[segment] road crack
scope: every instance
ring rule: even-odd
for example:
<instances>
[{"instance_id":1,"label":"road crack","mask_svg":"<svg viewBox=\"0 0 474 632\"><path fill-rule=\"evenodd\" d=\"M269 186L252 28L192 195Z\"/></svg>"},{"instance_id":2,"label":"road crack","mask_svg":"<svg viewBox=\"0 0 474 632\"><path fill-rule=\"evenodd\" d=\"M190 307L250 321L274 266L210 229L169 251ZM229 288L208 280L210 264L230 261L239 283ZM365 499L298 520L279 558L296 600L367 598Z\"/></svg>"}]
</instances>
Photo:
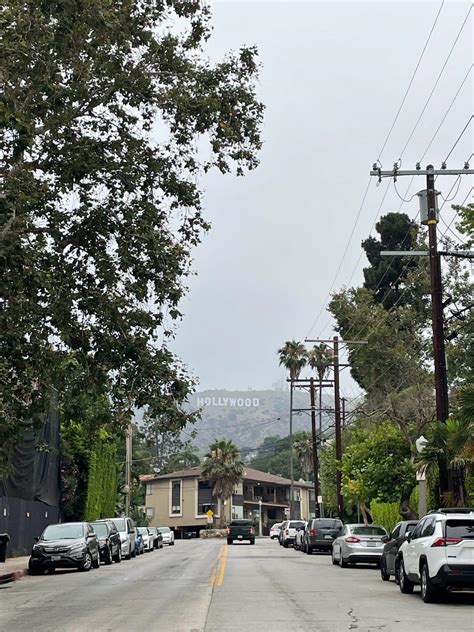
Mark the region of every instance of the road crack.
<instances>
[{"instance_id":1,"label":"road crack","mask_svg":"<svg viewBox=\"0 0 474 632\"><path fill-rule=\"evenodd\" d=\"M359 618L353 614L354 610L355 609L351 608L350 609L347 613L350 618L351 618L351 622L349 626L349 630L357 629L358 628Z\"/></svg>"}]
</instances>

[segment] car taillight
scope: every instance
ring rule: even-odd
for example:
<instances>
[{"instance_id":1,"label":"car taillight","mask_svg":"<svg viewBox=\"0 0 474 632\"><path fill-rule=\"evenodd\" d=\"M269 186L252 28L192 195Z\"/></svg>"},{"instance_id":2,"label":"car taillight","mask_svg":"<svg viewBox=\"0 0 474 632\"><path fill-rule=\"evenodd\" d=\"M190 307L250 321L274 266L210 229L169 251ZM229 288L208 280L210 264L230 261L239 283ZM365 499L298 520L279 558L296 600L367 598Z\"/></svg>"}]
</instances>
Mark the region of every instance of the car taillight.
<instances>
[{"instance_id":1,"label":"car taillight","mask_svg":"<svg viewBox=\"0 0 474 632\"><path fill-rule=\"evenodd\" d=\"M436 539L431 546L434 547L444 547L450 545L454 545L458 544L463 540L460 538L452 538L454 537L448 538L450 537L446 538L441 537Z\"/></svg>"},{"instance_id":2,"label":"car taillight","mask_svg":"<svg viewBox=\"0 0 474 632\"><path fill-rule=\"evenodd\" d=\"M250 534L254 534L255 532L255 530L252 526L250 529Z\"/></svg>"},{"instance_id":3,"label":"car taillight","mask_svg":"<svg viewBox=\"0 0 474 632\"><path fill-rule=\"evenodd\" d=\"M350 536L345 538L345 541L349 543L359 543L360 541L361 540L357 537L353 536Z\"/></svg>"},{"instance_id":4,"label":"car taillight","mask_svg":"<svg viewBox=\"0 0 474 632\"><path fill-rule=\"evenodd\" d=\"M312 535L316 535L317 533L317 529L312 528L310 531L311 536Z\"/></svg>"},{"instance_id":5,"label":"car taillight","mask_svg":"<svg viewBox=\"0 0 474 632\"><path fill-rule=\"evenodd\" d=\"M285 535L289 535L289 531L287 528L285 531Z\"/></svg>"},{"instance_id":6,"label":"car taillight","mask_svg":"<svg viewBox=\"0 0 474 632\"><path fill-rule=\"evenodd\" d=\"M231 534L230 533L230 528L228 527L227 526L226 531L227 535Z\"/></svg>"}]
</instances>

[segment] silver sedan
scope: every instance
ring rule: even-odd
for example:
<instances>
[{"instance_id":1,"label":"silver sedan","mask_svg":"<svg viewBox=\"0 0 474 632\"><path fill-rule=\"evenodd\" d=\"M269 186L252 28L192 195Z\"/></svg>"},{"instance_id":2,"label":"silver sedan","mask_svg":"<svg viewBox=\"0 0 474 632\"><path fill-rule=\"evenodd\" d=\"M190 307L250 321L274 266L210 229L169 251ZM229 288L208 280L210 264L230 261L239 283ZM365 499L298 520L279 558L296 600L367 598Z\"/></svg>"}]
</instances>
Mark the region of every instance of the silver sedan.
<instances>
[{"instance_id":1,"label":"silver sedan","mask_svg":"<svg viewBox=\"0 0 474 632\"><path fill-rule=\"evenodd\" d=\"M379 564L383 551L384 545L388 538L386 530L381 525L349 524L345 524L332 545L332 563L335 565L339 564L342 567L346 567L350 564L363 563L374 563Z\"/></svg>"}]
</instances>

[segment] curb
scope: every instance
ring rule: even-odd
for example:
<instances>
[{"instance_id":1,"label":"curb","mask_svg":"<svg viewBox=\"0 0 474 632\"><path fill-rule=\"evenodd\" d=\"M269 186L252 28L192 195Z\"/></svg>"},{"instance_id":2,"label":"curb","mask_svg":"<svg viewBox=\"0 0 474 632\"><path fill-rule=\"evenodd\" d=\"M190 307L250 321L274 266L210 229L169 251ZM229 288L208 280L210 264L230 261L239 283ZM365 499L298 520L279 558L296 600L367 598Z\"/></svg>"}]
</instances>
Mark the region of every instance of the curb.
<instances>
[{"instance_id":1,"label":"curb","mask_svg":"<svg viewBox=\"0 0 474 632\"><path fill-rule=\"evenodd\" d=\"M23 568L25 569L20 569L6 573L0 574L0 585L3 584L16 581L20 579L24 576L28 575L28 568Z\"/></svg>"}]
</instances>

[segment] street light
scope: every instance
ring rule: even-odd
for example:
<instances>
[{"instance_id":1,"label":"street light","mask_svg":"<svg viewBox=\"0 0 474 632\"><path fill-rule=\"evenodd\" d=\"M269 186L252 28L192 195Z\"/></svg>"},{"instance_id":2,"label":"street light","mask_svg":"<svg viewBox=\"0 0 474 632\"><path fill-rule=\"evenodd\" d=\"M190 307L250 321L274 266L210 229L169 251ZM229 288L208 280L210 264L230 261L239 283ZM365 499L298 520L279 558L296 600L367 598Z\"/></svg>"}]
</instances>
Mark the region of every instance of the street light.
<instances>
[{"instance_id":1,"label":"street light","mask_svg":"<svg viewBox=\"0 0 474 632\"><path fill-rule=\"evenodd\" d=\"M426 466L422 466L417 470L416 476L419 487L418 516L420 520L427 512L427 489L426 470ZM428 440L422 435L415 441L415 445L419 454L422 454L428 444Z\"/></svg>"}]
</instances>

